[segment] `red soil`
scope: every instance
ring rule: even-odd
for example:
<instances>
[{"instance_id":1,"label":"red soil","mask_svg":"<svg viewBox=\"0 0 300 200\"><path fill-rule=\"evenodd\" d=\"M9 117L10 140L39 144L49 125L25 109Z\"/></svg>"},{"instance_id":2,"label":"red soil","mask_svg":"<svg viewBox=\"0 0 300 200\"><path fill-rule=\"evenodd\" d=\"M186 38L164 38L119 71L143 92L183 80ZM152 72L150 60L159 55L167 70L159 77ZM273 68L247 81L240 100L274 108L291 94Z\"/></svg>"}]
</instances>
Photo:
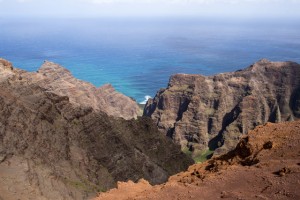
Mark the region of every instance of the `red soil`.
<instances>
[{"instance_id":1,"label":"red soil","mask_svg":"<svg viewBox=\"0 0 300 200\"><path fill-rule=\"evenodd\" d=\"M113 189L105 193L100 194L97 200L123 200L127 199L146 200L166 200L203 199L207 200L212 199L273 199L300 199L300 121L273 124L269 123L263 126L259 126L252 131L240 141L235 150L219 157L214 158L202 164L197 164L193 165L186 171L170 177L168 182L164 184L150 187L149 183L143 180L135 184L131 182L123 183L118 183L118 189Z\"/></svg>"}]
</instances>

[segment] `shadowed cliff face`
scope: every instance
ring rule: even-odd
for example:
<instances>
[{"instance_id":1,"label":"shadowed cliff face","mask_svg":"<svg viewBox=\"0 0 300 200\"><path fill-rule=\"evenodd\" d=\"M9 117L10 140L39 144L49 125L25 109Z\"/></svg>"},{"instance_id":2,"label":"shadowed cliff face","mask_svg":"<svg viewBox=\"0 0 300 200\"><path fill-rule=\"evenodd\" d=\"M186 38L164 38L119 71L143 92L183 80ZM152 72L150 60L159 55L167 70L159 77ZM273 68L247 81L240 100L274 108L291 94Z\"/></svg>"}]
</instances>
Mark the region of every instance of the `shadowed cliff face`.
<instances>
[{"instance_id":1,"label":"shadowed cliff face","mask_svg":"<svg viewBox=\"0 0 300 200\"><path fill-rule=\"evenodd\" d=\"M120 103L113 104L120 95L112 91L109 98L104 93L111 90L111 85L98 89L87 83L79 81L72 77L68 71L57 65L49 62L44 64L38 73L31 73L13 68L10 63L4 60L0 60L0 199L85 199L99 191L114 187L117 181L137 180L143 177L153 184L162 183L172 174L186 169L193 161L185 156L173 142L160 134L151 119L142 118L127 120L110 116L105 113L113 109L113 115L122 116L133 116L126 108L117 113ZM114 106L102 111L101 102L107 103L105 107ZM109 103L105 101L106 97L110 99ZM127 96L122 98L127 100Z\"/></svg>"},{"instance_id":2,"label":"shadowed cliff face","mask_svg":"<svg viewBox=\"0 0 300 200\"><path fill-rule=\"evenodd\" d=\"M256 126L268 122L290 121L300 117L300 65L292 62L271 62L267 60L262 60L247 68L231 73L225 73L214 76L207 77L199 75L178 74L171 77L167 88L159 91L156 95L154 99L150 99L147 103L144 110L144 116L149 116L154 119L159 129L165 134L171 137L176 143L181 144L183 150L193 150L193 156L197 157L207 149L213 150L217 149L216 153L227 151L233 148L236 144L241 135L245 134Z\"/></svg>"}]
</instances>

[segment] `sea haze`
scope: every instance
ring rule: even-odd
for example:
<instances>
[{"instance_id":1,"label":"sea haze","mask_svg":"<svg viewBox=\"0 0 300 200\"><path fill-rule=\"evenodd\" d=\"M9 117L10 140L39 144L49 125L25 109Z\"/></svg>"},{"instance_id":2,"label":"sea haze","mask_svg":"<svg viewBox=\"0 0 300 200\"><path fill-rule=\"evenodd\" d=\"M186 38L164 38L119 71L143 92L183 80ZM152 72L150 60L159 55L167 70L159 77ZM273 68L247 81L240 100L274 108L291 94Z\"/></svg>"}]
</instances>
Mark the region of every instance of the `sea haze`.
<instances>
[{"instance_id":1,"label":"sea haze","mask_svg":"<svg viewBox=\"0 0 300 200\"><path fill-rule=\"evenodd\" d=\"M98 87L109 82L119 91L134 98L139 102L144 101L146 95L154 96L157 90L166 86L170 75L177 73L186 73L210 75L223 72L234 71L245 67L262 58L278 61L293 61L300 62L300 21L273 21L254 21L218 20L193 18L169 19L132 19L128 18L118 19L107 18L97 19L2 19L0 21L0 56L13 62L14 66L31 71L36 71L45 59L59 63L70 70L75 77L92 83Z\"/></svg>"}]
</instances>

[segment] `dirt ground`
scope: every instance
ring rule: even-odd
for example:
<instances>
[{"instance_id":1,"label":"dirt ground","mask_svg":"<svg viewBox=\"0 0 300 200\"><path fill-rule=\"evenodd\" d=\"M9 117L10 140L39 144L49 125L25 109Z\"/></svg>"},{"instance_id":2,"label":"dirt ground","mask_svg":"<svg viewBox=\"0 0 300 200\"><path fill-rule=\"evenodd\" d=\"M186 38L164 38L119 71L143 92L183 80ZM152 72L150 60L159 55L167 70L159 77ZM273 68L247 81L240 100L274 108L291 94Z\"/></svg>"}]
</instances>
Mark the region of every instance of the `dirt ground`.
<instances>
[{"instance_id":1,"label":"dirt ground","mask_svg":"<svg viewBox=\"0 0 300 200\"><path fill-rule=\"evenodd\" d=\"M138 200L166 200L203 199L207 200L214 199L235 199L239 200L254 199L270 200L281 199L300 199L300 121L296 121L274 124L268 123L263 126L258 126L240 141L235 150L219 157L214 158L202 164L196 164L189 167L188 171L180 173L169 178L168 182L162 185L152 186L147 182L143 180L137 183L130 182L124 183L119 183L117 189L113 189L105 193L100 194L97 200L129 200L133 199Z\"/></svg>"}]
</instances>

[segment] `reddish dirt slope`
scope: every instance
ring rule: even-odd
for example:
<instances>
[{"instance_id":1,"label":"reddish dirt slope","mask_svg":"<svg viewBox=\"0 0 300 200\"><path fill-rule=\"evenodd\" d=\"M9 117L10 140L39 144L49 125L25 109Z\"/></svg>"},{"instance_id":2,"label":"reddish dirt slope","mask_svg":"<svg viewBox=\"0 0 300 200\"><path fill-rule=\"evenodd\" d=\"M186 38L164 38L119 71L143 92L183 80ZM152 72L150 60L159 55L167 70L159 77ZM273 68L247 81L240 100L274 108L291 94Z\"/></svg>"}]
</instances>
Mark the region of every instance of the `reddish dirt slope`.
<instances>
[{"instance_id":1,"label":"reddish dirt slope","mask_svg":"<svg viewBox=\"0 0 300 200\"><path fill-rule=\"evenodd\" d=\"M263 126L259 126L252 131L239 142L236 149L222 156L214 158L202 164L196 164L192 166L186 171L171 177L166 184L151 187L145 180L135 184L131 182L118 184L118 189L113 189L106 193L101 193L97 200L112 200L135 199L139 200L146 199L168 200L185 199L264 199L300 199L300 120L294 122L290 122L275 124L268 123Z\"/></svg>"}]
</instances>

